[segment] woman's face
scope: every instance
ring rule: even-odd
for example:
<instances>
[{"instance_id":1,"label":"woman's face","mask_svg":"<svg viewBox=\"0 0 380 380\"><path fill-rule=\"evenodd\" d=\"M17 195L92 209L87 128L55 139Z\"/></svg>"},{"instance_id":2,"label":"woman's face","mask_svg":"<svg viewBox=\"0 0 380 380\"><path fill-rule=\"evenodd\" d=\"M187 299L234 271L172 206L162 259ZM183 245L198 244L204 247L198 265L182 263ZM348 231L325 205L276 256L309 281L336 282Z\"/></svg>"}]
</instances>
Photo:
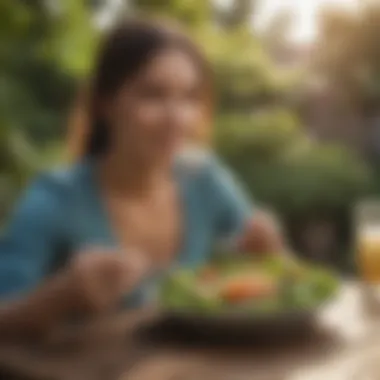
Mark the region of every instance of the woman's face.
<instances>
[{"instance_id":1,"label":"woman's face","mask_svg":"<svg viewBox=\"0 0 380 380\"><path fill-rule=\"evenodd\" d=\"M178 50L171 49L162 52L154 56L146 66L133 78L125 83L113 100L108 110L110 121L112 144L119 149L124 150L140 159L155 162L170 160L175 152L200 124L202 118L201 89L202 85L200 71L195 62L185 53Z\"/></svg>"}]
</instances>

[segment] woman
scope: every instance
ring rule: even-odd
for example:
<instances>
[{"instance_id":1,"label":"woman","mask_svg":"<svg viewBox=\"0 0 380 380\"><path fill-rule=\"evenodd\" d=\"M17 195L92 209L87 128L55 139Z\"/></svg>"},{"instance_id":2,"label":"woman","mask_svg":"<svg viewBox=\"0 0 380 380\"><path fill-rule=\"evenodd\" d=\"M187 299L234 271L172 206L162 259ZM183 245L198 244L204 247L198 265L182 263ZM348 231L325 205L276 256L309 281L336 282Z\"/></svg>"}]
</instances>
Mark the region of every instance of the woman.
<instances>
[{"instance_id":1,"label":"woman","mask_svg":"<svg viewBox=\"0 0 380 380\"><path fill-rule=\"evenodd\" d=\"M201 151L185 153L184 144L194 136L210 115L210 69L202 56L187 38L179 33L149 22L130 22L120 26L110 35L99 55L93 78L87 112L90 121L88 135L82 133L83 153L77 163L66 169L41 176L28 190L18 206L5 236L0 244L0 299L4 306L0 318L1 332L46 333L61 321L75 314L98 313L114 307L123 297L129 306L137 306L146 300L145 282L172 265L199 265L207 259L213 243L221 238L245 244L245 249L277 250L280 246L280 237L274 225L257 212L252 213L250 204L228 172L209 154Z\"/></svg>"}]
</instances>

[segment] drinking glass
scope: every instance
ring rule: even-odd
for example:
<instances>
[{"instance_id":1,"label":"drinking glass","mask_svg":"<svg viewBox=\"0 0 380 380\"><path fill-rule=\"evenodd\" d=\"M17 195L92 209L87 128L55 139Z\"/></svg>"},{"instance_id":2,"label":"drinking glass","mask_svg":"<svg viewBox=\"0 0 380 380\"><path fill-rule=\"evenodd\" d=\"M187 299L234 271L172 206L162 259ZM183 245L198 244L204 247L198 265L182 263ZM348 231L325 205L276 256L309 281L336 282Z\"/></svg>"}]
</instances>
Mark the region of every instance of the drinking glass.
<instances>
[{"instance_id":1,"label":"drinking glass","mask_svg":"<svg viewBox=\"0 0 380 380\"><path fill-rule=\"evenodd\" d=\"M363 297L366 302L367 310L372 311L380 312L380 199L373 199L360 202L357 206L355 210L356 249L356 262L358 270L362 283Z\"/></svg>"},{"instance_id":2,"label":"drinking glass","mask_svg":"<svg viewBox=\"0 0 380 380\"><path fill-rule=\"evenodd\" d=\"M378 200L374 200L362 202L357 205L355 222L356 226L357 261L359 271L363 281L369 284L376 285L380 285L380 199Z\"/></svg>"}]
</instances>

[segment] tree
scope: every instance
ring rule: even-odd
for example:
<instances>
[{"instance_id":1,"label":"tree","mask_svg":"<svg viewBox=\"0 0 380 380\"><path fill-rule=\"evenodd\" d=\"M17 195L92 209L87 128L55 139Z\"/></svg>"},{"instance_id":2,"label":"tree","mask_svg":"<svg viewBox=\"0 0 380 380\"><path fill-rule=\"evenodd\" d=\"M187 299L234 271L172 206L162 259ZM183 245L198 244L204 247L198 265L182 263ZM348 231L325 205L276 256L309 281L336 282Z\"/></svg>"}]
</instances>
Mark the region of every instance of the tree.
<instances>
[{"instance_id":1,"label":"tree","mask_svg":"<svg viewBox=\"0 0 380 380\"><path fill-rule=\"evenodd\" d=\"M354 108L358 112L367 116L377 112L380 101L380 48L376 37L380 31L380 5L376 2L364 2L357 12L331 8L325 9L320 16L320 32L316 54L316 70L328 79L332 87L339 89L339 96L344 108Z\"/></svg>"},{"instance_id":2,"label":"tree","mask_svg":"<svg viewBox=\"0 0 380 380\"><path fill-rule=\"evenodd\" d=\"M211 2L208 0L194 0L190 1L174 0L130 0L129 3L130 8L134 11L146 14L162 16L176 20L185 25L192 28L201 26L209 21L211 16Z\"/></svg>"},{"instance_id":3,"label":"tree","mask_svg":"<svg viewBox=\"0 0 380 380\"><path fill-rule=\"evenodd\" d=\"M330 144L315 143L306 136L298 120L289 111L282 109L272 109L249 117L236 115L219 121L216 138L216 147L220 154L244 182L250 192L257 200L273 207L282 215L291 218L297 217L305 219L319 213L327 213L334 214L349 210L356 200L369 192L372 185L372 173L369 167L353 153L344 147Z\"/></svg>"},{"instance_id":4,"label":"tree","mask_svg":"<svg viewBox=\"0 0 380 380\"><path fill-rule=\"evenodd\" d=\"M226 6L222 6L216 2L213 3L214 9L214 17L217 23L222 29L233 30L238 27L245 26L250 26L258 5L258 0L233 0Z\"/></svg>"},{"instance_id":5,"label":"tree","mask_svg":"<svg viewBox=\"0 0 380 380\"><path fill-rule=\"evenodd\" d=\"M47 7L48 2L41 1L27 2L19 0L3 0L0 5L1 30L0 41L0 54L1 60L0 73L2 81L0 100L1 114L3 118L2 122L12 128L23 129L35 144L39 144L49 141L62 133L62 129L65 122L64 118L69 102L73 95L78 75L84 74L87 70L91 52L96 42L96 38L89 14L83 3L72 0L58 3L57 8Z\"/></svg>"},{"instance_id":6,"label":"tree","mask_svg":"<svg viewBox=\"0 0 380 380\"><path fill-rule=\"evenodd\" d=\"M7 207L20 187L25 183L26 178L38 168L42 162L41 152L50 147L53 142L61 138L64 133L67 112L77 87L78 78L86 74L97 39L97 33L93 24L91 11L83 1L69 0L58 2L11 0L2 0L0 4L0 164L0 178L2 189L7 189L7 195L2 194L1 200Z\"/></svg>"},{"instance_id":7,"label":"tree","mask_svg":"<svg viewBox=\"0 0 380 380\"><path fill-rule=\"evenodd\" d=\"M255 108L281 100L286 83L264 50L261 42L251 27L251 21L258 4L258 0L233 0L230 5L224 7L214 1L180 1L176 0L164 1L154 1L144 0L129 2L133 11L157 14L169 17L181 22L193 36L209 58L214 69L218 104L218 110L225 112L251 112Z\"/></svg>"}]
</instances>

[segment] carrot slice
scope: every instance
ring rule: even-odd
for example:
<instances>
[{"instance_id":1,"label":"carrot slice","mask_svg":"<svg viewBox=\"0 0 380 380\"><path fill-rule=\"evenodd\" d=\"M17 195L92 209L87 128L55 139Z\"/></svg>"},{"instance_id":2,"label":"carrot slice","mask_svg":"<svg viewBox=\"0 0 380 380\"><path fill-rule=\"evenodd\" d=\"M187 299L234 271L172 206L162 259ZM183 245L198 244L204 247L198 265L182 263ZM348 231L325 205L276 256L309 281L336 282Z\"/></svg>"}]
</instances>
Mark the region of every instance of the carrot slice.
<instances>
[{"instance_id":1,"label":"carrot slice","mask_svg":"<svg viewBox=\"0 0 380 380\"><path fill-rule=\"evenodd\" d=\"M221 297L225 300L230 303L236 303L244 301L251 299L267 297L274 294L275 290L274 282L260 279L248 278L250 279L239 279L233 280L227 283L221 290Z\"/></svg>"}]
</instances>

